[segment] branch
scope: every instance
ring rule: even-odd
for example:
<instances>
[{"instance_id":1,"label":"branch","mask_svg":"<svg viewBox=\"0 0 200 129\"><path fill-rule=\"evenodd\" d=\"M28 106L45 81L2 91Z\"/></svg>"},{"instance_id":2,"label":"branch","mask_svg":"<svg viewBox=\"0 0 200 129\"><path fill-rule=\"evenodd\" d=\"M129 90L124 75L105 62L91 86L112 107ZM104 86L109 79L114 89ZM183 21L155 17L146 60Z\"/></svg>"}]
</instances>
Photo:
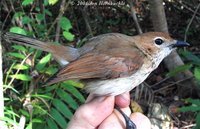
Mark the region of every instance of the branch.
<instances>
[{"instance_id":1,"label":"branch","mask_svg":"<svg viewBox=\"0 0 200 129\"><path fill-rule=\"evenodd\" d=\"M187 33L190 27L190 26L192 23L200 7L200 3L199 3L190 21L187 26L184 36L184 41L188 40L187 39Z\"/></svg>"},{"instance_id":2,"label":"branch","mask_svg":"<svg viewBox=\"0 0 200 129\"><path fill-rule=\"evenodd\" d=\"M150 11L153 24L155 31L168 32L168 30L166 18L163 4L163 0L148 0L148 1L150 5ZM168 57L164 59L165 66L170 70L174 69L178 66L183 65L184 63L176 51L173 51ZM196 91L199 91L196 89L197 85L194 80L187 80L187 81L180 83L183 84L183 85L179 91L180 95L181 96L183 97L188 95L189 94L193 94L195 93L199 95L200 97L200 94ZM185 78L189 78L193 77L193 74L188 70L187 70L180 74L178 74L173 78L177 81L185 79ZM187 90L190 89L192 90Z\"/></svg>"},{"instance_id":3,"label":"branch","mask_svg":"<svg viewBox=\"0 0 200 129\"><path fill-rule=\"evenodd\" d=\"M86 10L87 8L87 6L85 6L82 10L82 15L84 19L87 29L88 30L90 35L93 37L92 29L91 29L88 18Z\"/></svg>"},{"instance_id":4,"label":"branch","mask_svg":"<svg viewBox=\"0 0 200 129\"><path fill-rule=\"evenodd\" d=\"M195 13L195 10L194 10L190 7L187 5L182 2L184 1L176 0L176 2L177 2L186 9L193 13ZM196 14L199 16L200 16L200 13L197 12Z\"/></svg>"},{"instance_id":5,"label":"branch","mask_svg":"<svg viewBox=\"0 0 200 129\"><path fill-rule=\"evenodd\" d=\"M130 5L132 17L133 17L133 20L135 24L137 32L139 33L137 34L142 34L143 33L141 28L138 22L138 21L135 11L133 7L133 4L131 0L128 0L129 5Z\"/></svg>"},{"instance_id":6,"label":"branch","mask_svg":"<svg viewBox=\"0 0 200 129\"><path fill-rule=\"evenodd\" d=\"M59 13L57 17L52 24L48 30L46 36L48 36L55 25L57 23L58 23L60 19L63 15L68 6L71 1L69 0L66 5L66 0L62 0L60 7L60 9Z\"/></svg>"}]
</instances>

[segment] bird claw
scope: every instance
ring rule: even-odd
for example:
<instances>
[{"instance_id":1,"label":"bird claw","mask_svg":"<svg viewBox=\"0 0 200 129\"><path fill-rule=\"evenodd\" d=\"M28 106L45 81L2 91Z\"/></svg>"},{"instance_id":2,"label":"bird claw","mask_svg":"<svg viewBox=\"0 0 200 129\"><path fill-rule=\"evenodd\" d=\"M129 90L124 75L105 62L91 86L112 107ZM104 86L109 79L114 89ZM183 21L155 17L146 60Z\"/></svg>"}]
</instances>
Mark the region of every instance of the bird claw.
<instances>
[{"instance_id":1,"label":"bird claw","mask_svg":"<svg viewBox=\"0 0 200 129\"><path fill-rule=\"evenodd\" d=\"M126 129L137 129L135 124L123 111L116 105L115 104L115 109L119 111L124 118L126 123Z\"/></svg>"}]
</instances>

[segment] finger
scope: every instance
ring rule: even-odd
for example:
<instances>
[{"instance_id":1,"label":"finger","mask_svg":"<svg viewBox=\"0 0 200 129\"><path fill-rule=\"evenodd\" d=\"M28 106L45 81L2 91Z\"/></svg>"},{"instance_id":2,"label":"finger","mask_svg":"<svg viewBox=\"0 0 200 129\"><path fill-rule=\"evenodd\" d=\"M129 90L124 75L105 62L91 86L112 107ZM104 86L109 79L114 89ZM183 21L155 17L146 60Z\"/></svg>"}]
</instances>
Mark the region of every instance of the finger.
<instances>
[{"instance_id":1,"label":"finger","mask_svg":"<svg viewBox=\"0 0 200 129\"><path fill-rule=\"evenodd\" d=\"M85 103L87 103L91 101L96 97L98 97L93 94L89 94L89 95L86 100Z\"/></svg>"},{"instance_id":2,"label":"finger","mask_svg":"<svg viewBox=\"0 0 200 129\"><path fill-rule=\"evenodd\" d=\"M81 106L75 113L69 124L68 129L74 129L78 128L87 129L93 129L97 127L100 123L112 113L114 105L114 97L112 96L108 96L110 97L97 97L92 100L89 102Z\"/></svg>"},{"instance_id":3,"label":"finger","mask_svg":"<svg viewBox=\"0 0 200 129\"><path fill-rule=\"evenodd\" d=\"M134 113L132 113L130 117L131 119L135 124L137 128L138 129L151 129L151 123L149 119L144 115L142 113L136 112Z\"/></svg>"},{"instance_id":4,"label":"finger","mask_svg":"<svg viewBox=\"0 0 200 129\"><path fill-rule=\"evenodd\" d=\"M130 96L129 92L125 92L127 93L124 93L115 97L115 104L122 108L126 108L127 107L130 105Z\"/></svg>"},{"instance_id":5,"label":"finger","mask_svg":"<svg viewBox=\"0 0 200 129\"><path fill-rule=\"evenodd\" d=\"M122 115L116 110L114 110L114 112L102 122L98 129L107 129L111 128L116 129L124 129L125 127L125 121ZM130 116L131 112L129 107L125 108L121 108L122 111L128 116Z\"/></svg>"}]
</instances>

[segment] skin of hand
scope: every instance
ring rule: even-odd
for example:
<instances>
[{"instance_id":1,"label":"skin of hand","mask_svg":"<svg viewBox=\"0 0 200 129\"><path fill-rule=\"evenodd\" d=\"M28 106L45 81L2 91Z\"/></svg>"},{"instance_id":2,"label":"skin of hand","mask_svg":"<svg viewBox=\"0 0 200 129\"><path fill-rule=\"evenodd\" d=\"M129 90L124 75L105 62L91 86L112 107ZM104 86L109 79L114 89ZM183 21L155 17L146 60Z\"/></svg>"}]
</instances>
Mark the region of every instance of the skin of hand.
<instances>
[{"instance_id":1,"label":"skin of hand","mask_svg":"<svg viewBox=\"0 0 200 129\"><path fill-rule=\"evenodd\" d=\"M147 117L140 113L131 113L129 106L130 102L130 97L129 93L125 93L120 95L113 97L115 96L99 97L95 97L91 95L87 98L86 103L79 107L72 118L68 125L67 129L111 129L109 128L118 129L124 129L125 127L125 123L124 119L120 113L116 110L114 110L114 104L117 104L122 110L126 115L130 116L131 120L136 124L137 129L151 129L151 125L150 121Z\"/></svg>"}]
</instances>

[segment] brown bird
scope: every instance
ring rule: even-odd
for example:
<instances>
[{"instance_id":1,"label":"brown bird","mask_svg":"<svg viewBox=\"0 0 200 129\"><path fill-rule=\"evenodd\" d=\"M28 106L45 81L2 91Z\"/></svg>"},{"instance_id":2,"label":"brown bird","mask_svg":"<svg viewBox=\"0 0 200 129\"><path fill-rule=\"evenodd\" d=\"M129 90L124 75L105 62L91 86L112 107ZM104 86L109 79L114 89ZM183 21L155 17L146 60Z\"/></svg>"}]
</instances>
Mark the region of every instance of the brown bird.
<instances>
[{"instance_id":1,"label":"brown bird","mask_svg":"<svg viewBox=\"0 0 200 129\"><path fill-rule=\"evenodd\" d=\"M60 45L56 45L49 42L45 42L35 39L12 33L5 33L3 36L7 41L29 46L45 51L52 53L54 57L61 65L66 65L52 78L51 78L47 84L48 85L60 82L66 80L80 80L86 83L86 87L85 88L87 92L100 96L105 95L118 95L129 91L143 82L154 69L156 69L163 59L178 47L190 46L185 42L175 40L170 37L167 33L159 32L149 32L140 35L134 36L128 36L123 34L117 33L112 33L104 34L91 38L85 45L80 48L76 48L68 47ZM129 125L133 127L126 127L129 128L134 128L134 126L134 122ZM126 122L131 122L127 119ZM122 113L125 118L127 117Z\"/></svg>"},{"instance_id":2,"label":"brown bird","mask_svg":"<svg viewBox=\"0 0 200 129\"><path fill-rule=\"evenodd\" d=\"M61 65L66 65L46 84L48 85L60 82L66 80L83 80L86 84L86 91L93 94L98 95L118 95L131 90L138 85L144 81L153 70L157 68L161 61L174 50L178 47L188 46L189 44L185 42L175 40L170 37L167 33L159 32L150 32L135 36L128 36L123 34L117 33L113 33L103 34L92 38L82 47L77 49L60 45L56 45L49 42L44 42L39 40L16 34L7 32L3 36L7 41L29 46L45 51L52 53L54 57Z\"/></svg>"}]
</instances>

